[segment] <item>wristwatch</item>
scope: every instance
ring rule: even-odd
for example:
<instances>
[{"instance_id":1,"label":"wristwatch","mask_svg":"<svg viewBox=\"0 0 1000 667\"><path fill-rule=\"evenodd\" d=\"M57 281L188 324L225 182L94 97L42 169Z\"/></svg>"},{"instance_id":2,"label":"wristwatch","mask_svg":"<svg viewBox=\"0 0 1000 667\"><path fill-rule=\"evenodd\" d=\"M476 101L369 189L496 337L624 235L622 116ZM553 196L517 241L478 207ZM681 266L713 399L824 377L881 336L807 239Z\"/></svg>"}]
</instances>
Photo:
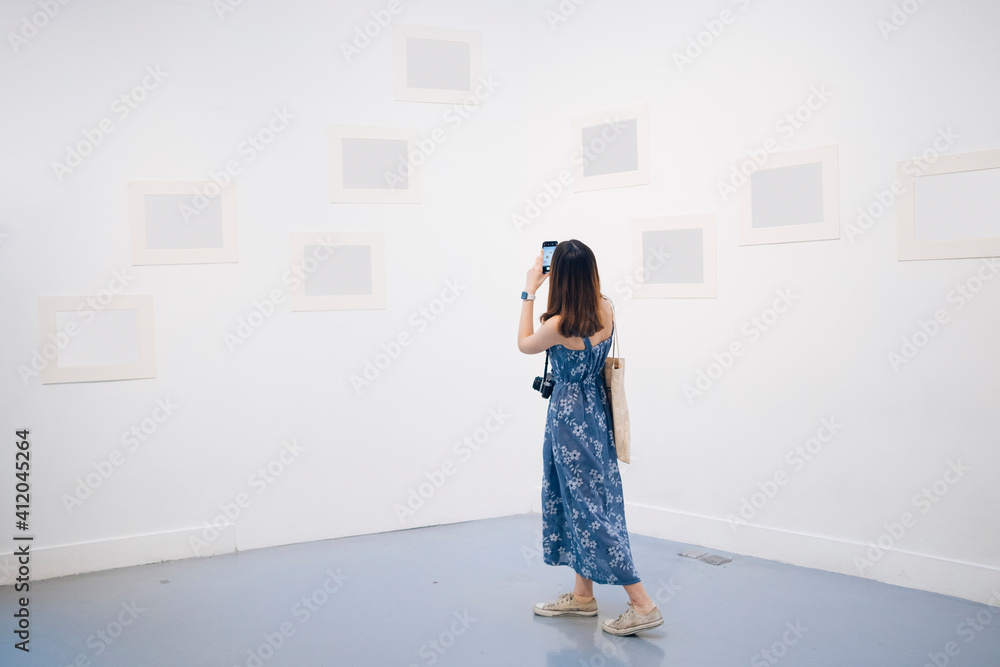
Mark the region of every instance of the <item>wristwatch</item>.
<instances>
[{"instance_id":1,"label":"wristwatch","mask_svg":"<svg viewBox=\"0 0 1000 667\"><path fill-rule=\"evenodd\" d=\"M534 294L530 294L526 291L522 291L521 298L523 300L527 300L531 301L535 300L535 296Z\"/></svg>"}]
</instances>

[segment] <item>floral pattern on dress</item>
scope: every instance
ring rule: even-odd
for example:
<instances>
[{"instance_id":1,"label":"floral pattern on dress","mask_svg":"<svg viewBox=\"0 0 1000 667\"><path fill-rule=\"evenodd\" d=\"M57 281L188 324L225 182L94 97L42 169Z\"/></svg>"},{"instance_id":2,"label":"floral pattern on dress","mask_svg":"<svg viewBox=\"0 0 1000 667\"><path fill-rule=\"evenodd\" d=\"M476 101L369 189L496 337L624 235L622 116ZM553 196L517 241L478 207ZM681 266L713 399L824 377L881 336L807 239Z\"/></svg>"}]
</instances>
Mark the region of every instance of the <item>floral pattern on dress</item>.
<instances>
[{"instance_id":1,"label":"floral pattern on dress","mask_svg":"<svg viewBox=\"0 0 1000 667\"><path fill-rule=\"evenodd\" d=\"M555 384L549 402L544 433L542 494L543 520L543 561L550 565L568 565L582 576L599 584L630 585L640 581L631 553L624 513L624 502L606 391L601 373L611 344L611 337L595 346L585 337L585 350L571 350L558 344L549 349L549 359Z\"/></svg>"}]
</instances>

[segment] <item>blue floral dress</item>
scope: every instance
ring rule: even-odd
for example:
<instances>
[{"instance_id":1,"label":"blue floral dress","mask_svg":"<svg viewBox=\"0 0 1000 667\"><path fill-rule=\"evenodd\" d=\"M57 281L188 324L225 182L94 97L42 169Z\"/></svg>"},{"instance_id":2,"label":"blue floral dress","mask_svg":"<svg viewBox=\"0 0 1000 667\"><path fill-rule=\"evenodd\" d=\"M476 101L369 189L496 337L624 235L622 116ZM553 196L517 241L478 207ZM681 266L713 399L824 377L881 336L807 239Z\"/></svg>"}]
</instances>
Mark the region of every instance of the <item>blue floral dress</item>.
<instances>
[{"instance_id":1,"label":"blue floral dress","mask_svg":"<svg viewBox=\"0 0 1000 667\"><path fill-rule=\"evenodd\" d=\"M560 344L549 348L549 358L555 383L549 401L543 443L542 515L544 562L551 565L568 565L582 576L600 584L629 585L640 581L632 559L624 512L624 503L607 395L601 372L610 348L612 336L594 347L586 336L584 350L571 350Z\"/></svg>"}]
</instances>

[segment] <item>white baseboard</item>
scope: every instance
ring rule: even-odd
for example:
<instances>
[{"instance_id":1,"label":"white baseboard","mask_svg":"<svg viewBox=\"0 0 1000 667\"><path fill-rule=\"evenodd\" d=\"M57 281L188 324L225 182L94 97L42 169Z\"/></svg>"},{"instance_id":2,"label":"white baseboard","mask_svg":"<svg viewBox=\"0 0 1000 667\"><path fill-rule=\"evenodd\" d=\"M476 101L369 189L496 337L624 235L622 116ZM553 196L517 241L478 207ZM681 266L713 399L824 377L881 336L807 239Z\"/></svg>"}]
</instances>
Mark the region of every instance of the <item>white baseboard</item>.
<instances>
[{"instance_id":1,"label":"white baseboard","mask_svg":"<svg viewBox=\"0 0 1000 667\"><path fill-rule=\"evenodd\" d=\"M29 563L31 581L102 570L203 556L211 556L236 551L236 533L234 525L228 524L219 528L211 529L204 527L142 535L129 536L95 541L38 548L29 547L30 559ZM0 554L0 586L14 583L18 575L19 562L16 554ZM192 540L201 540L193 545Z\"/></svg>"},{"instance_id":2,"label":"white baseboard","mask_svg":"<svg viewBox=\"0 0 1000 667\"><path fill-rule=\"evenodd\" d=\"M864 578L886 583L948 595L995 606L1000 605L1000 568L899 549L882 549L879 560L861 574L855 564L855 556L866 558L871 545L826 535L809 534L747 523L738 526L736 532L725 518L700 515L626 502L625 509L630 532L731 553L745 555ZM36 580L144 564L229 553L237 550L235 525L230 524L214 530L204 527L47 547L30 550L30 577ZM13 584L18 576L17 556L0 553L0 585ZM536 485L530 511L541 514L541 487Z\"/></svg>"},{"instance_id":3,"label":"white baseboard","mask_svg":"<svg viewBox=\"0 0 1000 667\"><path fill-rule=\"evenodd\" d=\"M750 556L864 578L895 585L948 595L1000 607L1000 568L899 549L879 549L872 565L860 572L855 563L855 557L867 558L871 545L826 535L811 534L746 523L733 527L726 518L701 515L625 502L626 519L630 532L726 552ZM532 500L532 512L541 513L541 488L539 484Z\"/></svg>"},{"instance_id":4,"label":"white baseboard","mask_svg":"<svg viewBox=\"0 0 1000 667\"><path fill-rule=\"evenodd\" d=\"M36 548L30 543L30 577L32 581L111 569L198 557L220 555L240 551L361 535L388 533L400 529L395 527L382 527L375 531L315 537L298 537L270 543L252 543L248 546L245 532L238 540L238 526L228 521L220 522L216 525L147 534ZM0 553L0 586L10 585L16 582L19 566L17 554ZM459 518L442 522L448 524L511 515L510 514ZM407 526L405 530L443 524L441 522ZM531 512L526 499L519 513Z\"/></svg>"}]
</instances>

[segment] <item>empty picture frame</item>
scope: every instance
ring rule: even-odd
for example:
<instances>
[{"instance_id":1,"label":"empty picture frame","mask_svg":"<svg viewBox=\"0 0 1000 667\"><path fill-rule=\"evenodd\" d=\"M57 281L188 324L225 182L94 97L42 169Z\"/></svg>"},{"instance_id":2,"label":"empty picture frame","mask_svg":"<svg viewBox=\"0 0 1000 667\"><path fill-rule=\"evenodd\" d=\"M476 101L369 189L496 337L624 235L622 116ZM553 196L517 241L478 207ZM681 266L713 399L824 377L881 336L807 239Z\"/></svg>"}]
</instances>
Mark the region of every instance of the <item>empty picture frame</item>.
<instances>
[{"instance_id":1,"label":"empty picture frame","mask_svg":"<svg viewBox=\"0 0 1000 667\"><path fill-rule=\"evenodd\" d=\"M833 144L819 147L780 152L769 155L764 164L739 188L739 246L749 245L839 239L840 231L838 146Z\"/></svg>"},{"instance_id":2,"label":"empty picture frame","mask_svg":"<svg viewBox=\"0 0 1000 667\"><path fill-rule=\"evenodd\" d=\"M453 104L481 104L482 102L473 92L482 77L482 32L447 28L401 25L393 24L394 95L396 100Z\"/></svg>"},{"instance_id":3,"label":"empty picture frame","mask_svg":"<svg viewBox=\"0 0 1000 667\"><path fill-rule=\"evenodd\" d=\"M634 219L631 223L631 260L634 298L715 298L717 294L717 252L716 219L714 213L692 214Z\"/></svg>"},{"instance_id":4,"label":"empty picture frame","mask_svg":"<svg viewBox=\"0 0 1000 667\"><path fill-rule=\"evenodd\" d=\"M40 348L44 357L52 360L40 371L40 379L43 384L152 378L156 376L152 295L112 295L108 301L106 295L38 297Z\"/></svg>"},{"instance_id":5,"label":"empty picture frame","mask_svg":"<svg viewBox=\"0 0 1000 667\"><path fill-rule=\"evenodd\" d=\"M897 176L904 186L897 203L898 260L994 257L1000 255L1000 150L989 150L970 153L940 156L921 173L910 161L897 162Z\"/></svg>"},{"instance_id":6,"label":"empty picture frame","mask_svg":"<svg viewBox=\"0 0 1000 667\"><path fill-rule=\"evenodd\" d=\"M385 253L384 234L374 232L303 232L290 234L291 260L292 275L299 277L290 290L291 311L367 309L386 308Z\"/></svg>"},{"instance_id":7,"label":"empty picture frame","mask_svg":"<svg viewBox=\"0 0 1000 667\"><path fill-rule=\"evenodd\" d=\"M421 203L421 168L423 155L418 146L420 136L418 128L330 125L328 129L328 141L330 192L330 201L335 203L348 202L371 203Z\"/></svg>"},{"instance_id":8,"label":"empty picture frame","mask_svg":"<svg viewBox=\"0 0 1000 667\"><path fill-rule=\"evenodd\" d=\"M575 116L572 120L573 144L574 150L572 162L575 192L648 184L650 180L649 157L649 116L648 103Z\"/></svg>"},{"instance_id":9,"label":"empty picture frame","mask_svg":"<svg viewBox=\"0 0 1000 667\"><path fill-rule=\"evenodd\" d=\"M222 189L214 181L128 181L128 211L131 239L132 265L215 263L238 262L235 183L231 182Z\"/></svg>"}]
</instances>

